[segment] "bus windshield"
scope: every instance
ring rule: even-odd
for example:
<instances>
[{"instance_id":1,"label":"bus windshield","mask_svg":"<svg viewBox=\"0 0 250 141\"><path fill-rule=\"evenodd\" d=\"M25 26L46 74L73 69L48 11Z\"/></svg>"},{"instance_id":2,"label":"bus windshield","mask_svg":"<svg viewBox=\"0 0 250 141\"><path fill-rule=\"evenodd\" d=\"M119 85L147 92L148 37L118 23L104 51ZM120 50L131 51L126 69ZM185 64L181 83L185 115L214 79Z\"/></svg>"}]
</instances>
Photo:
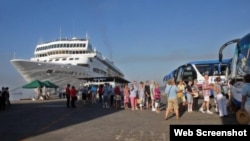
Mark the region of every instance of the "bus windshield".
<instances>
[{"instance_id":1,"label":"bus windshield","mask_svg":"<svg viewBox=\"0 0 250 141\"><path fill-rule=\"evenodd\" d=\"M238 55L237 66L238 72L237 70L238 75L244 76L246 74L250 73L250 34L249 34L243 38L239 44L238 49Z\"/></svg>"}]
</instances>

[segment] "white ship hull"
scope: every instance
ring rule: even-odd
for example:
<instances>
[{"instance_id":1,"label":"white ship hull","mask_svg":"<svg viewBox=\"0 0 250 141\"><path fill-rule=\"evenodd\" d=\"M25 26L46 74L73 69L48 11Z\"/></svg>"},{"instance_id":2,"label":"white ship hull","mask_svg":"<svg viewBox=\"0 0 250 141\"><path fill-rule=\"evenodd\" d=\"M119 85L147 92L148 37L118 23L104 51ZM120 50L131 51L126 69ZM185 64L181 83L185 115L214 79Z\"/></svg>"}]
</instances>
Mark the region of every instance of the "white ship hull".
<instances>
[{"instance_id":1,"label":"white ship hull","mask_svg":"<svg viewBox=\"0 0 250 141\"><path fill-rule=\"evenodd\" d=\"M37 80L44 81L48 80L56 84L60 87L65 87L68 83L75 86L75 87L79 87L83 85L87 82L79 79L79 78L98 77L105 77L107 76L103 75L93 72L89 67L78 66L74 65L61 64L53 63L39 62L27 60L18 59L14 59L10 61L15 68L27 82L30 82L37 79Z\"/></svg>"},{"instance_id":2,"label":"white ship hull","mask_svg":"<svg viewBox=\"0 0 250 141\"><path fill-rule=\"evenodd\" d=\"M18 59L15 59L11 60L11 63L27 82L29 82L38 79L36 80L44 81L48 80L56 84L61 87L64 87L69 83L78 87L81 85L83 85L84 81L79 80L78 78L82 78L93 77L93 76L97 77L101 77L104 75L97 74L93 72L87 67L72 65L61 64L51 63L39 62L27 60Z\"/></svg>"}]
</instances>

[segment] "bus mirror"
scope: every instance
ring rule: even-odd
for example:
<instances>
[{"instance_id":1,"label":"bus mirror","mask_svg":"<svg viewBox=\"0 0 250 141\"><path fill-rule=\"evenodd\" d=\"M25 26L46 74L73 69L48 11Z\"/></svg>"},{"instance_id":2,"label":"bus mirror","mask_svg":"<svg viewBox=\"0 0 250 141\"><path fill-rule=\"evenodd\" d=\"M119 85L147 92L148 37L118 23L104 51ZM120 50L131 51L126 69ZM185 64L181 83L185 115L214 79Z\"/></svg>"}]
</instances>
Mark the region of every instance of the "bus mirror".
<instances>
[{"instance_id":1,"label":"bus mirror","mask_svg":"<svg viewBox=\"0 0 250 141\"><path fill-rule=\"evenodd\" d=\"M223 54L221 52L219 55L219 62L222 62Z\"/></svg>"}]
</instances>

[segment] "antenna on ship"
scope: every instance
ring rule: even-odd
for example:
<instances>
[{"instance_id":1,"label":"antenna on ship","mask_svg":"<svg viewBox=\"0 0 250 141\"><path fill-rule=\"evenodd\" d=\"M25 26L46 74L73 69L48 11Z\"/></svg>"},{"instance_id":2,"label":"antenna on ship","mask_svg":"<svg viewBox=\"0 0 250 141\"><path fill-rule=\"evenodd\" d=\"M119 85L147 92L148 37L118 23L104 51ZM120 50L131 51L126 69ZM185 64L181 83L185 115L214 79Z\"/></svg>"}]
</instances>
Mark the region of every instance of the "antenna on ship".
<instances>
[{"instance_id":1,"label":"antenna on ship","mask_svg":"<svg viewBox=\"0 0 250 141\"><path fill-rule=\"evenodd\" d=\"M85 36L86 40L89 40L88 34L87 32Z\"/></svg>"}]
</instances>

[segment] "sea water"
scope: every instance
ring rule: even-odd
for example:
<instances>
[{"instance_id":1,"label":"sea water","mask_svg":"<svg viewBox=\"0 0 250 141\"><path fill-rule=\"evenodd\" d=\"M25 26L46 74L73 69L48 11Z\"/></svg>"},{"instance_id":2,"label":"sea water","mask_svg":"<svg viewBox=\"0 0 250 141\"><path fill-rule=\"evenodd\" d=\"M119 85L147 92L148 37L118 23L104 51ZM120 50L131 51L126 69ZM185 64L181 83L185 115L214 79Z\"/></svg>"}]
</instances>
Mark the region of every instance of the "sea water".
<instances>
[{"instance_id":1,"label":"sea water","mask_svg":"<svg viewBox=\"0 0 250 141\"><path fill-rule=\"evenodd\" d=\"M10 101L12 101L24 99L29 99L33 98L37 95L35 91L35 90L32 89L28 90L23 90L19 89L21 90L11 91L10 92Z\"/></svg>"}]
</instances>

